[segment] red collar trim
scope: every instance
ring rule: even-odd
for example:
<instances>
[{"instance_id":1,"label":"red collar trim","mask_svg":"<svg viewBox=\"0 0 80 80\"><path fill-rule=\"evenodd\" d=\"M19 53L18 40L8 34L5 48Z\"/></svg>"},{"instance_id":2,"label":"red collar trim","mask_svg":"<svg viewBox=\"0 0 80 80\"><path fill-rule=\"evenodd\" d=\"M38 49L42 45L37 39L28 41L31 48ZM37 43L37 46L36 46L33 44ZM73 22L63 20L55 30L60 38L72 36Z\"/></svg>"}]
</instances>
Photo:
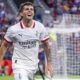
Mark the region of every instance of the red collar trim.
<instances>
[{"instance_id":1,"label":"red collar trim","mask_svg":"<svg viewBox=\"0 0 80 80\"><path fill-rule=\"evenodd\" d=\"M20 26L23 30L23 26L21 20L20 22Z\"/></svg>"},{"instance_id":2,"label":"red collar trim","mask_svg":"<svg viewBox=\"0 0 80 80\"><path fill-rule=\"evenodd\" d=\"M35 27L35 21L34 21L32 29L33 28Z\"/></svg>"},{"instance_id":3,"label":"red collar trim","mask_svg":"<svg viewBox=\"0 0 80 80\"><path fill-rule=\"evenodd\" d=\"M20 22L20 26L23 30L24 27L21 21ZM35 26L35 22L34 20L32 27L33 29Z\"/></svg>"}]
</instances>

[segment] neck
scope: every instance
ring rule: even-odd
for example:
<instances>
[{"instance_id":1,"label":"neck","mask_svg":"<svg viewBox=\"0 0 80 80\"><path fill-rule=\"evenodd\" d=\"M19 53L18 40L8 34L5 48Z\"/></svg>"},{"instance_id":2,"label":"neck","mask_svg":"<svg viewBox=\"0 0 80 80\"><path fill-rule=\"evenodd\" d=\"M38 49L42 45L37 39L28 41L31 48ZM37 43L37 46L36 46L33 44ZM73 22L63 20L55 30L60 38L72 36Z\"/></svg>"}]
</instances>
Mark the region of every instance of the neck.
<instances>
[{"instance_id":1,"label":"neck","mask_svg":"<svg viewBox=\"0 0 80 80\"><path fill-rule=\"evenodd\" d=\"M22 20L25 27L31 27L32 23L33 20Z\"/></svg>"}]
</instances>

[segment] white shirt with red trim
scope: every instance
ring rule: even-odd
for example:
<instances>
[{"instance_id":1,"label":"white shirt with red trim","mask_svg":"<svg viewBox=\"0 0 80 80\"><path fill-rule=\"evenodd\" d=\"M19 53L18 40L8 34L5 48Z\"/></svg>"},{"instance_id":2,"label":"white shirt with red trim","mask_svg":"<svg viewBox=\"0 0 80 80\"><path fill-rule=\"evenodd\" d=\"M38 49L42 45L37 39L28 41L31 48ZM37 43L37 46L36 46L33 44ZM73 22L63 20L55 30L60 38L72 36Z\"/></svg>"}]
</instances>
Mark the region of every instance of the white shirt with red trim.
<instances>
[{"instance_id":1,"label":"white shirt with red trim","mask_svg":"<svg viewBox=\"0 0 80 80\"><path fill-rule=\"evenodd\" d=\"M9 42L13 42L14 50L12 59L13 65L13 69L15 68L19 68L32 69L36 69L37 67L38 61L39 63L38 57L39 47L39 43L40 41L44 41L48 40L49 37L47 32L44 26L40 22L36 21L35 20L32 26L33 27L27 28L26 29L22 22L20 22L16 24L9 28L5 36L3 37Z\"/></svg>"}]
</instances>

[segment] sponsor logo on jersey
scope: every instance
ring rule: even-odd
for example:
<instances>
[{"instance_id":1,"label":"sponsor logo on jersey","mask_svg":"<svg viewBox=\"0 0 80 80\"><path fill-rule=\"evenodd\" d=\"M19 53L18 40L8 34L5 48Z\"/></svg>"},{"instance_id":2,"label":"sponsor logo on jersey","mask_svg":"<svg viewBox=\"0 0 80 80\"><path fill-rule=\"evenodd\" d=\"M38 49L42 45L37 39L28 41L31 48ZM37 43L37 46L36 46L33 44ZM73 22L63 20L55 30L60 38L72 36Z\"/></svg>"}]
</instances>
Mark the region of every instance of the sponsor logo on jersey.
<instances>
[{"instance_id":1,"label":"sponsor logo on jersey","mask_svg":"<svg viewBox=\"0 0 80 80\"><path fill-rule=\"evenodd\" d=\"M37 40L35 39L29 39L31 40L27 40L23 42L21 41L18 42L20 46L24 47L25 48L31 48L36 47L36 44Z\"/></svg>"}]
</instances>

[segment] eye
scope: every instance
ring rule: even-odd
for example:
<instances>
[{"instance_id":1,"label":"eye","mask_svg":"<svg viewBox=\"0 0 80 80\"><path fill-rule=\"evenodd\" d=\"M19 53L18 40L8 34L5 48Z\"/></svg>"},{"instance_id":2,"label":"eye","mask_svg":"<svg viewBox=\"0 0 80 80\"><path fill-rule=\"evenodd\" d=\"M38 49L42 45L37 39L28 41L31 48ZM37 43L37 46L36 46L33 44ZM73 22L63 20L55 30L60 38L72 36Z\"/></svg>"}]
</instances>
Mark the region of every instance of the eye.
<instances>
[{"instance_id":1,"label":"eye","mask_svg":"<svg viewBox=\"0 0 80 80\"><path fill-rule=\"evenodd\" d=\"M29 9L33 11L34 9L33 8Z\"/></svg>"},{"instance_id":2,"label":"eye","mask_svg":"<svg viewBox=\"0 0 80 80\"><path fill-rule=\"evenodd\" d=\"M26 8L26 10L29 10L29 8Z\"/></svg>"}]
</instances>

